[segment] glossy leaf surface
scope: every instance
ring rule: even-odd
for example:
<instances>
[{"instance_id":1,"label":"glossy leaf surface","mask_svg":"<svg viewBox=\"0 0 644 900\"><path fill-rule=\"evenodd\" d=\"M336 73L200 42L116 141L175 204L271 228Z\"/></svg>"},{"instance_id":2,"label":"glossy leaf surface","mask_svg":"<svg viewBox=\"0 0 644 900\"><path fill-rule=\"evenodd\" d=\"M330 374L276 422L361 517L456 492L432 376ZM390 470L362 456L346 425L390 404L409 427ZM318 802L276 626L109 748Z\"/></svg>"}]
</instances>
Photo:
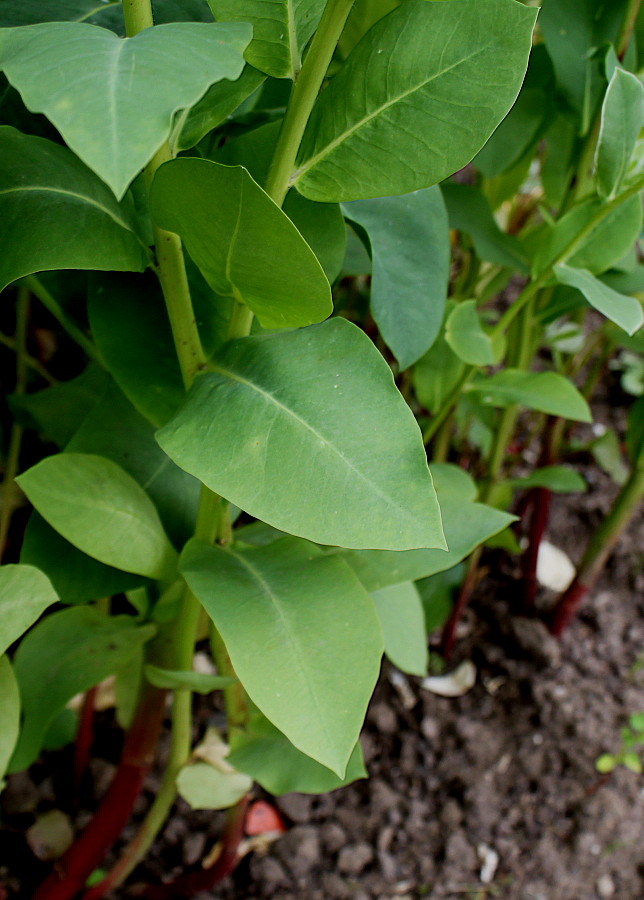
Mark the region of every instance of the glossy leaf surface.
<instances>
[{"instance_id":1,"label":"glossy leaf surface","mask_svg":"<svg viewBox=\"0 0 644 900\"><path fill-rule=\"evenodd\" d=\"M343 777L359 734L367 704L378 675L383 639L370 597L343 560L325 555L314 544L287 537L268 547L243 550L227 549L190 542L181 557L181 570L187 582L212 619L226 644L235 671L254 703L297 748Z\"/></svg>"},{"instance_id":2,"label":"glossy leaf surface","mask_svg":"<svg viewBox=\"0 0 644 900\"><path fill-rule=\"evenodd\" d=\"M216 492L254 516L282 530L321 543L352 547L380 547L392 550L444 545L438 507L417 425L394 384L390 369L363 332L341 318L298 331L246 338L229 342L214 356L210 372L197 378L183 408L158 434L159 443L172 460Z\"/></svg>"},{"instance_id":3,"label":"glossy leaf surface","mask_svg":"<svg viewBox=\"0 0 644 900\"><path fill-rule=\"evenodd\" d=\"M135 232L131 202L118 203L109 189L67 149L42 138L22 134L7 125L0 128L0 153L3 161L0 173L0 240L4 249L0 259L0 290L19 277L42 271L63 268L142 271L147 263L146 249Z\"/></svg>"},{"instance_id":4,"label":"glossy leaf surface","mask_svg":"<svg viewBox=\"0 0 644 900\"><path fill-rule=\"evenodd\" d=\"M487 377L478 379L470 383L466 389L477 393L485 405L504 407L513 404L519 404L551 415L563 417L575 421L592 422L592 416L587 403L583 397L569 380L555 372L534 372L508 368Z\"/></svg>"},{"instance_id":5,"label":"glossy leaf surface","mask_svg":"<svg viewBox=\"0 0 644 900\"><path fill-rule=\"evenodd\" d=\"M176 555L164 531L153 503L136 481L116 464L106 458L89 454L65 453L46 458L17 478L22 489L44 518L66 539L83 552L108 565L150 577L162 579L170 576L176 564Z\"/></svg>"},{"instance_id":6,"label":"glossy leaf surface","mask_svg":"<svg viewBox=\"0 0 644 900\"><path fill-rule=\"evenodd\" d=\"M642 325L644 321L644 316L641 303L635 298L615 291L598 279L587 270L566 265L558 265L554 267L555 276L559 282L578 289L592 306L613 322L623 328L629 335L633 335Z\"/></svg>"},{"instance_id":7,"label":"glossy leaf surface","mask_svg":"<svg viewBox=\"0 0 644 900\"><path fill-rule=\"evenodd\" d=\"M253 27L253 39L244 54L247 61L262 72L277 78L288 77L294 80L300 69L302 52L318 23L325 4L324 0L208 0L215 19L220 22L235 21L249 22Z\"/></svg>"},{"instance_id":8,"label":"glossy leaf surface","mask_svg":"<svg viewBox=\"0 0 644 900\"><path fill-rule=\"evenodd\" d=\"M0 656L37 620L47 607L58 601L58 597L48 578L34 566L8 564L0 567Z\"/></svg>"},{"instance_id":9,"label":"glossy leaf surface","mask_svg":"<svg viewBox=\"0 0 644 900\"><path fill-rule=\"evenodd\" d=\"M428 654L424 623L424 613L421 599L413 582L404 582L396 585L392 585L372 593L372 597L383 631L385 654L392 663L403 672L421 677L427 675Z\"/></svg>"},{"instance_id":10,"label":"glossy leaf surface","mask_svg":"<svg viewBox=\"0 0 644 900\"><path fill-rule=\"evenodd\" d=\"M196 103L211 84L224 78L236 79L244 68L242 53L250 38L252 29L245 23L178 23L146 29L132 38L121 39L108 30L77 22L43 24L0 31L0 64L11 84L19 90L28 109L45 114L59 131L70 148L121 198L134 177L149 161L169 135L175 113Z\"/></svg>"},{"instance_id":11,"label":"glossy leaf surface","mask_svg":"<svg viewBox=\"0 0 644 900\"><path fill-rule=\"evenodd\" d=\"M300 192L314 201L344 201L406 193L438 183L471 160L509 110L517 96L526 68L536 13L511 0L460 0L456 4L409 0L375 24L354 49L349 60L318 99L306 129L292 181Z\"/></svg>"},{"instance_id":12,"label":"glossy leaf surface","mask_svg":"<svg viewBox=\"0 0 644 900\"><path fill-rule=\"evenodd\" d=\"M246 731L235 731L231 736L231 751L227 759L237 769L248 774L266 790L275 796L291 792L319 794L334 790L357 779L367 777L359 742L356 746L349 760L344 778L340 777L333 772L300 751L267 719L260 712L252 712Z\"/></svg>"},{"instance_id":13,"label":"glossy leaf surface","mask_svg":"<svg viewBox=\"0 0 644 900\"><path fill-rule=\"evenodd\" d=\"M333 312L329 284L316 257L290 220L242 167L228 167L206 160L182 158L168 163L157 172L151 192L152 215L160 226L181 236L188 251L215 293L246 303L265 328L297 327L321 321Z\"/></svg>"},{"instance_id":14,"label":"glossy leaf surface","mask_svg":"<svg viewBox=\"0 0 644 900\"><path fill-rule=\"evenodd\" d=\"M154 626L138 627L129 616L106 617L92 608L76 607L54 613L38 624L20 644L14 659L14 672L20 688L24 720L19 740L10 765L12 771L19 771L30 765L37 757L45 731L57 712L76 694L88 689L119 669L154 634Z\"/></svg>"},{"instance_id":15,"label":"glossy leaf surface","mask_svg":"<svg viewBox=\"0 0 644 900\"><path fill-rule=\"evenodd\" d=\"M402 196L359 201L343 205L343 215L366 230L370 242L372 262L371 311L383 338L396 357L402 371L416 362L431 346L439 331L444 312L449 272L450 249L447 216L439 187L433 187Z\"/></svg>"}]
</instances>

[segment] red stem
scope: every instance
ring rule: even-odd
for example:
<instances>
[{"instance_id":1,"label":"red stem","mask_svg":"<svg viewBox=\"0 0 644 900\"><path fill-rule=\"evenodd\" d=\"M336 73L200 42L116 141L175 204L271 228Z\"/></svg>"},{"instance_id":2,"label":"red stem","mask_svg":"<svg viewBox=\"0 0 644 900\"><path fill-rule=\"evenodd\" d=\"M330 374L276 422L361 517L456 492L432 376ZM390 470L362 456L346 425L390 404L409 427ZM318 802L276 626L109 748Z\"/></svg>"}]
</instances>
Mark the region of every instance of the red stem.
<instances>
[{"instance_id":1,"label":"red stem","mask_svg":"<svg viewBox=\"0 0 644 900\"><path fill-rule=\"evenodd\" d=\"M93 740L93 727L97 687L95 686L86 692L81 706L78 729L75 741L73 770L74 780L74 787L78 791L82 779L89 765L91 747Z\"/></svg>"},{"instance_id":2,"label":"red stem","mask_svg":"<svg viewBox=\"0 0 644 900\"><path fill-rule=\"evenodd\" d=\"M145 778L151 767L158 736L163 719L166 692L145 683L133 722L126 736L119 766L115 776L106 792L96 813L68 851L57 862L54 869L33 895L32 900L70 900L82 890L88 877L102 861L106 853L119 836L130 816L133 807L142 789Z\"/></svg>"},{"instance_id":3,"label":"red stem","mask_svg":"<svg viewBox=\"0 0 644 900\"><path fill-rule=\"evenodd\" d=\"M556 637L560 637L565 629L574 617L579 607L589 591L589 587L583 584L576 578L562 596L554 608L552 617L549 626L550 632Z\"/></svg>"},{"instance_id":4,"label":"red stem","mask_svg":"<svg viewBox=\"0 0 644 900\"><path fill-rule=\"evenodd\" d=\"M455 641L457 627L469 602L478 579L478 564L481 553L480 548L472 554L469 561L468 569L456 602L448 619L443 628L441 638L440 651L445 661L449 660L452 653Z\"/></svg>"},{"instance_id":5,"label":"red stem","mask_svg":"<svg viewBox=\"0 0 644 900\"><path fill-rule=\"evenodd\" d=\"M534 608L537 591L537 564L540 547L548 523L552 497L552 492L546 488L534 488L530 493L529 502L532 508L530 519L528 547L522 556L524 596L524 604L527 609Z\"/></svg>"},{"instance_id":6,"label":"red stem","mask_svg":"<svg viewBox=\"0 0 644 900\"><path fill-rule=\"evenodd\" d=\"M243 836L245 818L249 799L248 794L227 812L226 821L221 839L222 849L220 854L213 866L207 869L199 869L186 873L171 883L147 887L142 895L147 900L187 900L211 889L233 871L237 862L239 845Z\"/></svg>"}]
</instances>

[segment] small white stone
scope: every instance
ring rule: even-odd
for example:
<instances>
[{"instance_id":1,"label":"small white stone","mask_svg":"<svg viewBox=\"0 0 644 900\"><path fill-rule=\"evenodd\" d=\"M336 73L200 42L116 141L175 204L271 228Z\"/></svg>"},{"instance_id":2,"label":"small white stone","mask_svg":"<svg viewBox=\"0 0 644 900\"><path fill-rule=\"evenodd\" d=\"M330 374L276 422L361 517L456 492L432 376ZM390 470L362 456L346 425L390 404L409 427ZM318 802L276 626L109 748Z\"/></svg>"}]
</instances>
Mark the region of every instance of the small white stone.
<instances>
[{"instance_id":1,"label":"small white stone","mask_svg":"<svg viewBox=\"0 0 644 900\"><path fill-rule=\"evenodd\" d=\"M539 547L536 576L538 580L544 587L557 592L565 591L574 579L576 571L570 559L561 549L546 541L542 541Z\"/></svg>"},{"instance_id":2,"label":"small white stone","mask_svg":"<svg viewBox=\"0 0 644 900\"><path fill-rule=\"evenodd\" d=\"M490 884L493 880L497 870L499 862L499 856L497 852L482 842L477 848L477 853L482 864L479 877L482 884Z\"/></svg>"},{"instance_id":3,"label":"small white stone","mask_svg":"<svg viewBox=\"0 0 644 900\"><path fill-rule=\"evenodd\" d=\"M469 691L474 685L476 681L476 669L473 663L469 660L465 660L451 673L447 675L427 677L421 683L421 687L435 694L445 697L458 697L463 695Z\"/></svg>"},{"instance_id":4,"label":"small white stone","mask_svg":"<svg viewBox=\"0 0 644 900\"><path fill-rule=\"evenodd\" d=\"M596 886L597 892L601 898L609 898L614 896L615 892L615 885L610 875L604 873L598 880Z\"/></svg>"}]
</instances>

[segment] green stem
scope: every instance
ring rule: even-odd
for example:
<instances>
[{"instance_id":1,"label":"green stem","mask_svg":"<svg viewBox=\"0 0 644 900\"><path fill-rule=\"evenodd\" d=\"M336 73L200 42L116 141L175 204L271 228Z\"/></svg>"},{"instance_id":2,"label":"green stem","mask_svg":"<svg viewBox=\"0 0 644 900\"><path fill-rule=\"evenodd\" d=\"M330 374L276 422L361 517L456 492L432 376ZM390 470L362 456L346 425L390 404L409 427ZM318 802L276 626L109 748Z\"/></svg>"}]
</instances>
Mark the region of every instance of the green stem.
<instances>
[{"instance_id":1,"label":"green stem","mask_svg":"<svg viewBox=\"0 0 644 900\"><path fill-rule=\"evenodd\" d=\"M0 512L0 557L4 552L15 502L16 487L15 480L18 470L23 430L22 426L14 422L12 426L7 457L3 475L2 492L2 502ZM29 309L29 291L23 287L18 292L16 311L16 331L15 335L16 355L16 375L15 394L24 394L26 387L26 345Z\"/></svg>"},{"instance_id":2,"label":"green stem","mask_svg":"<svg viewBox=\"0 0 644 900\"><path fill-rule=\"evenodd\" d=\"M25 352L23 357L27 366L32 369L52 386L58 383L57 381L40 362L29 354ZM17 344L15 338L11 338L0 332L0 344L15 352L17 351Z\"/></svg>"},{"instance_id":3,"label":"green stem","mask_svg":"<svg viewBox=\"0 0 644 900\"><path fill-rule=\"evenodd\" d=\"M58 302L35 275L31 275L23 279L23 283L28 289L54 317L71 338L82 348L89 358L102 363L99 352L93 343L69 317Z\"/></svg>"},{"instance_id":4,"label":"green stem","mask_svg":"<svg viewBox=\"0 0 644 900\"><path fill-rule=\"evenodd\" d=\"M122 0L123 15L125 23L126 35L131 37L143 30L153 26L154 23L151 5L149 2L141 2L141 0Z\"/></svg>"},{"instance_id":5,"label":"green stem","mask_svg":"<svg viewBox=\"0 0 644 900\"><path fill-rule=\"evenodd\" d=\"M430 442L438 430L450 415L464 387L469 380L472 374L476 371L476 367L467 365L464 369L458 381L444 401L440 410L431 420L423 434L423 440L426 446Z\"/></svg>"},{"instance_id":6,"label":"green stem","mask_svg":"<svg viewBox=\"0 0 644 900\"><path fill-rule=\"evenodd\" d=\"M623 60L634 29L641 4L641 0L630 0L625 15L621 31L616 43L617 55L620 60Z\"/></svg>"},{"instance_id":7,"label":"green stem","mask_svg":"<svg viewBox=\"0 0 644 900\"><path fill-rule=\"evenodd\" d=\"M266 183L266 192L281 207L288 190L297 155L304 131L346 21L355 0L328 0L315 35L304 60L303 65L291 94Z\"/></svg>"}]
</instances>

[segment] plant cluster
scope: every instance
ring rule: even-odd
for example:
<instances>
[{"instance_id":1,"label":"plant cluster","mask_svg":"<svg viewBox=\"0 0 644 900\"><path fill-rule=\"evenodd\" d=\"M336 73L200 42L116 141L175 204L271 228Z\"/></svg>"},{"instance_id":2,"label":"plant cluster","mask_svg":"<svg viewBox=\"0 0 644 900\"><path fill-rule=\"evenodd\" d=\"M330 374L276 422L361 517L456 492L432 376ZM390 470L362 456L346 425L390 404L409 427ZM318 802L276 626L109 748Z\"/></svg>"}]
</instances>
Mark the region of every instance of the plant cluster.
<instances>
[{"instance_id":1,"label":"plant cluster","mask_svg":"<svg viewBox=\"0 0 644 900\"><path fill-rule=\"evenodd\" d=\"M8 405L0 536L9 561L0 572L0 775L27 769L44 751L74 741L77 780L87 767L96 685L113 677L116 720L125 733L120 765L94 817L34 894L35 900L96 900L123 882L155 839L179 792L194 807L228 810L219 858L170 885L148 887L148 897L189 897L212 886L233 868L253 780L272 793L329 791L365 775L358 737L384 654L407 674L427 674L427 628L441 620L446 596L462 581L441 645L448 657L459 618L477 581L483 545L523 555L524 610L535 611L537 561L552 492L575 493L586 485L568 461L588 451L621 483L615 505L586 549L573 582L553 607L549 627L560 634L596 578L644 493L642 273L636 244L641 226L643 29L639 0L543 0L540 10L517 0L287 0L5 0L0 11L0 147L0 278L15 335L1 337L16 374ZM581 443L572 426L593 421L589 402L608 366L619 369L630 406L624 456L614 431ZM126 823L154 758L171 694L170 748L161 787L137 834L112 871L95 874ZM227 719L225 736L210 731L193 747L191 696L220 692ZM211 671L194 671L195 645L210 647ZM538 444L539 464L526 472L523 449ZM24 497L34 508L25 529ZM68 704L84 693L80 714Z\"/></svg>"}]
</instances>

